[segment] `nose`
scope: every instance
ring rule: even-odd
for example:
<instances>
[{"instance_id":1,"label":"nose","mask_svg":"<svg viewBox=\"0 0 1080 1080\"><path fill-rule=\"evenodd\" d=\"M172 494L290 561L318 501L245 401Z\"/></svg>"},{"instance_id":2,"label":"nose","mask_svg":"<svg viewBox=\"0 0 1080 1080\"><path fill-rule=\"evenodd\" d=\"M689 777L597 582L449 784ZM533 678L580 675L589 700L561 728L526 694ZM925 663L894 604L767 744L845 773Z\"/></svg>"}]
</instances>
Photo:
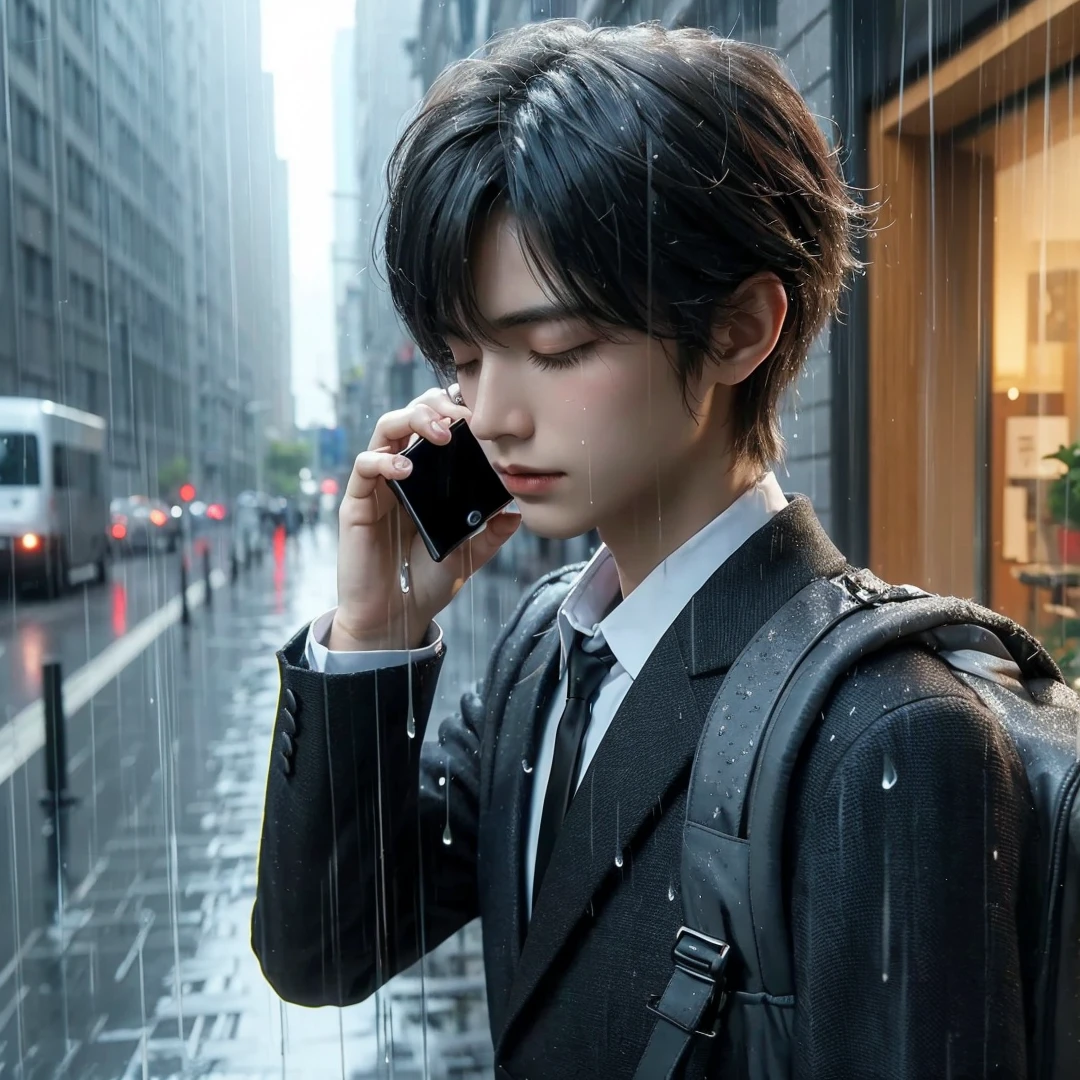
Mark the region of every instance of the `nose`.
<instances>
[{"instance_id":1,"label":"nose","mask_svg":"<svg viewBox=\"0 0 1080 1080\"><path fill-rule=\"evenodd\" d=\"M494 442L509 438L520 440L531 438L533 427L530 411L524 404L520 375L514 371L514 365L500 358L484 357L475 390L475 399L470 405L471 413L470 428L477 440Z\"/></svg>"}]
</instances>

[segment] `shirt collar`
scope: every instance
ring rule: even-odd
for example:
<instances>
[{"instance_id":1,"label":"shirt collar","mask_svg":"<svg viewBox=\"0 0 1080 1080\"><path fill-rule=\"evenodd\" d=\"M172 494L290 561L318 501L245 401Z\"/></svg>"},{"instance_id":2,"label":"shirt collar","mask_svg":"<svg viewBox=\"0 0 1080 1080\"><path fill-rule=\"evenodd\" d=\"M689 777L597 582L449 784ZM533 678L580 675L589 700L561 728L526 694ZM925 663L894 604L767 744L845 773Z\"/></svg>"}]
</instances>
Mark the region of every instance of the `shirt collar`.
<instances>
[{"instance_id":1,"label":"shirt collar","mask_svg":"<svg viewBox=\"0 0 1080 1080\"><path fill-rule=\"evenodd\" d=\"M771 470L733 503L661 562L629 596L612 609L619 592L618 572L611 552L603 544L578 576L559 609L557 621L561 645L561 671L565 670L567 654L576 630L595 640L585 647L607 643L619 665L634 679L679 612L722 564L777 513L789 504Z\"/></svg>"}]
</instances>

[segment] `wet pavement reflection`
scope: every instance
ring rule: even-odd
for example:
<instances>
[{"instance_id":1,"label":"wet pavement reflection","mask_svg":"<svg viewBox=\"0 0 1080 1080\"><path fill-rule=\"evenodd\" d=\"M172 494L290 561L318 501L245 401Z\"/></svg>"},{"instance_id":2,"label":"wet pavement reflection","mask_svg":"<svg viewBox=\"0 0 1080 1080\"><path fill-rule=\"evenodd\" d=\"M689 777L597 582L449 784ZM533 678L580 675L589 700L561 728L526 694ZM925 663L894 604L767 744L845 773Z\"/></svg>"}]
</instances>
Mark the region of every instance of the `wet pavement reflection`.
<instances>
[{"instance_id":1,"label":"wet pavement reflection","mask_svg":"<svg viewBox=\"0 0 1080 1080\"><path fill-rule=\"evenodd\" d=\"M491 1075L478 926L472 925L368 1002L342 1010L310 1010L282 1004L265 983L249 946L249 928L266 773L278 687L275 651L307 620L333 605L335 536L325 527L274 546L263 564L247 570L234 585L217 573L212 603L193 609L188 629L175 620L67 721L70 804L51 827L42 751L36 752L0 786L0 905L12 914L0 922L0 1077L159 1078L197 1075L215 1077L479 1077ZM479 677L493 638L519 595L521 585L510 576L491 573L471 583L441 620L449 647L435 717L452 708L466 683ZM84 603L99 648L133 631L154 609L145 596L162 585L147 578L131 592L120 575ZM55 646L26 640L20 628L21 664Z\"/></svg>"}]
</instances>

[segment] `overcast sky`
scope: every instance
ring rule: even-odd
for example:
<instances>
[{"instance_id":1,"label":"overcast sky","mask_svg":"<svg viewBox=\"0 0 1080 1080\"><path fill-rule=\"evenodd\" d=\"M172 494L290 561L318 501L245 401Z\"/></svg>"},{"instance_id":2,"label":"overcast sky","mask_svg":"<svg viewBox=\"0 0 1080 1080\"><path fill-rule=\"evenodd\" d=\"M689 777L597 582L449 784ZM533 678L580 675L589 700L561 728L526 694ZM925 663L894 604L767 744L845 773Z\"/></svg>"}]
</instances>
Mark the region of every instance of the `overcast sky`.
<instances>
[{"instance_id":1,"label":"overcast sky","mask_svg":"<svg viewBox=\"0 0 1080 1080\"><path fill-rule=\"evenodd\" d=\"M277 152L288 162L291 262L293 392L297 400L297 424L330 423L333 410L329 397L317 386L320 380L335 388L337 381L331 266L333 165L332 67L334 36L338 29L354 25L354 0L262 0L263 68L274 75Z\"/></svg>"}]
</instances>

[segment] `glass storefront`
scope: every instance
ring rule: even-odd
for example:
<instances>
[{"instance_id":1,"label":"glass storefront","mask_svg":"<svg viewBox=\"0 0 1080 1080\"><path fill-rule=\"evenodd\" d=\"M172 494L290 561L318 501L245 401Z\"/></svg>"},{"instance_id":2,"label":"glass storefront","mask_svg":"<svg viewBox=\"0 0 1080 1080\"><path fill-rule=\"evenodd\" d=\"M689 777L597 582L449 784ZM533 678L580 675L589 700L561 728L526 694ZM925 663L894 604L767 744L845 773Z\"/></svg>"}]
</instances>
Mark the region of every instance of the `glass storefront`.
<instances>
[{"instance_id":1,"label":"glass storefront","mask_svg":"<svg viewBox=\"0 0 1080 1080\"><path fill-rule=\"evenodd\" d=\"M870 566L886 580L915 582L940 592L969 596L1021 622L1044 640L1074 679L1080 676L1080 70L1080 3L1027 5L877 108L869 117L868 158L871 189L882 207L869 255Z\"/></svg>"},{"instance_id":2,"label":"glass storefront","mask_svg":"<svg viewBox=\"0 0 1080 1080\"><path fill-rule=\"evenodd\" d=\"M991 605L1023 621L1053 646L1060 660L1080 677L1076 645L1080 637L1080 368L1080 94L1074 80L1070 80L1003 117L994 129L994 184L992 368L990 403Z\"/></svg>"}]
</instances>

